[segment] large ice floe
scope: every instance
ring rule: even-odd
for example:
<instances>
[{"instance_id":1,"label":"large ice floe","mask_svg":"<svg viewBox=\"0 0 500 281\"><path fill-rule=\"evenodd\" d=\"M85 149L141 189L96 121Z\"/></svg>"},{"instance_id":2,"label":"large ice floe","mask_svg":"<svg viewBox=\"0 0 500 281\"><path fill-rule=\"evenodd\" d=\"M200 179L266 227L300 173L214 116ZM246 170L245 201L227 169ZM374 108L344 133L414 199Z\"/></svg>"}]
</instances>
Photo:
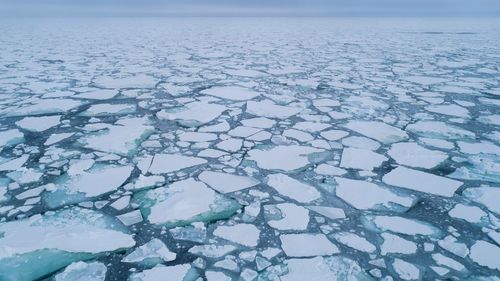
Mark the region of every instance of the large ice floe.
<instances>
[{"instance_id":1,"label":"large ice floe","mask_svg":"<svg viewBox=\"0 0 500 281\"><path fill-rule=\"evenodd\" d=\"M498 21L477 22L364 19L222 18L44 19L2 19L0 33L0 281L54 280L59 281L206 281L443 280L500 281L500 41Z\"/></svg>"}]
</instances>

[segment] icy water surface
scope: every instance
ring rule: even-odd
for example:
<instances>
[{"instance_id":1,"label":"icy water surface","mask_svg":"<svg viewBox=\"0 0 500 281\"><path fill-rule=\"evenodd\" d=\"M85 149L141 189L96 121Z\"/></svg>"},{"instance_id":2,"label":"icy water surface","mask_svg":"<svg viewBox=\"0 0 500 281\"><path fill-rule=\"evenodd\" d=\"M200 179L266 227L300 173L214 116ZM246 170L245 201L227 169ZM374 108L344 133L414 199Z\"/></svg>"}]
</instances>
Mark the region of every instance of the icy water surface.
<instances>
[{"instance_id":1,"label":"icy water surface","mask_svg":"<svg viewBox=\"0 0 500 281\"><path fill-rule=\"evenodd\" d=\"M0 280L151 280L500 280L500 74L500 30L498 21L478 21L323 19L96 19L1 20L0 30Z\"/></svg>"}]
</instances>

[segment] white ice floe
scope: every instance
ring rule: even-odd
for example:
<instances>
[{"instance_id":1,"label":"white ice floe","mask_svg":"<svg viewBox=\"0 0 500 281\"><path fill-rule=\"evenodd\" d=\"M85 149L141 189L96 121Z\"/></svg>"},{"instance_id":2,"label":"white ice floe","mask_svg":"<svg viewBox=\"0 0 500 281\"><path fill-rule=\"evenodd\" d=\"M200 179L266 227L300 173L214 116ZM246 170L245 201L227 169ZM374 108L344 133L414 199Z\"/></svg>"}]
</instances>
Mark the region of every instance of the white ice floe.
<instances>
[{"instance_id":1,"label":"white ice floe","mask_svg":"<svg viewBox=\"0 0 500 281\"><path fill-rule=\"evenodd\" d=\"M340 208L331 207L323 206L307 206L305 207L309 209L330 219L342 219L346 217L345 214L344 210Z\"/></svg>"},{"instance_id":2,"label":"white ice floe","mask_svg":"<svg viewBox=\"0 0 500 281\"><path fill-rule=\"evenodd\" d=\"M425 107L425 109L431 112L437 113L450 116L466 118L469 118L469 111L465 108L454 104L450 104L444 105L433 105Z\"/></svg>"},{"instance_id":3,"label":"white ice floe","mask_svg":"<svg viewBox=\"0 0 500 281\"><path fill-rule=\"evenodd\" d=\"M241 208L241 205L229 198L217 193L208 187L202 182L189 178L188 179L172 183L171 185L145 191L134 194L134 202L140 205L141 211L148 221L155 224L162 224L168 226L176 226L185 225L199 221L210 221L227 218Z\"/></svg>"},{"instance_id":4,"label":"white ice floe","mask_svg":"<svg viewBox=\"0 0 500 281\"><path fill-rule=\"evenodd\" d=\"M387 184L421 192L423 192L446 197L452 197L457 189L463 184L462 182L424 172L403 167L400 166L383 176L383 181Z\"/></svg>"},{"instance_id":5,"label":"white ice floe","mask_svg":"<svg viewBox=\"0 0 500 281\"><path fill-rule=\"evenodd\" d=\"M136 110L136 106L132 104L95 104L90 106L87 110L81 113L82 116L94 116L94 117L111 115L115 116L129 114L134 113Z\"/></svg>"},{"instance_id":6,"label":"white ice floe","mask_svg":"<svg viewBox=\"0 0 500 281\"><path fill-rule=\"evenodd\" d=\"M156 174L169 173L181 170L187 168L200 165L207 163L207 160L201 158L189 156L174 154L156 154L153 159L151 164L148 170L151 173Z\"/></svg>"},{"instance_id":7,"label":"white ice floe","mask_svg":"<svg viewBox=\"0 0 500 281\"><path fill-rule=\"evenodd\" d=\"M304 203L309 203L320 198L321 198L321 194L316 188L312 186L295 179L284 174L272 174L267 177L267 184L277 191L282 195L293 199L299 202Z\"/></svg>"},{"instance_id":8,"label":"white ice floe","mask_svg":"<svg viewBox=\"0 0 500 281\"><path fill-rule=\"evenodd\" d=\"M406 211L415 204L417 198L414 196L399 194L385 187L382 187L376 184L359 180L353 180L344 178L336 177L337 186L335 188L335 195L342 199L357 209L364 210L372 209L379 210Z\"/></svg>"},{"instance_id":9,"label":"white ice floe","mask_svg":"<svg viewBox=\"0 0 500 281\"><path fill-rule=\"evenodd\" d=\"M438 165L448 158L448 154L435 150L431 150L423 147L415 143L397 143L392 145L388 153L389 156L394 159L397 163L408 166L413 167L430 169Z\"/></svg>"},{"instance_id":10,"label":"white ice floe","mask_svg":"<svg viewBox=\"0 0 500 281\"><path fill-rule=\"evenodd\" d=\"M260 93L255 91L254 90L239 86L223 86L219 87L214 87L204 90L199 93L203 94L213 96L226 100L233 100L238 101L249 100L254 98L260 95Z\"/></svg>"},{"instance_id":11,"label":"white ice floe","mask_svg":"<svg viewBox=\"0 0 500 281\"><path fill-rule=\"evenodd\" d=\"M304 233L302 234L286 234L280 235L281 246L286 255L290 257L302 257L323 256L335 254L339 252L338 248L323 234Z\"/></svg>"},{"instance_id":12,"label":"white ice floe","mask_svg":"<svg viewBox=\"0 0 500 281\"><path fill-rule=\"evenodd\" d=\"M55 276L55 281L104 281L106 276L107 268L103 263L99 262L92 262L88 263L80 261L79 262L75 262L67 266L64 271L60 273Z\"/></svg>"},{"instance_id":13,"label":"white ice floe","mask_svg":"<svg viewBox=\"0 0 500 281\"><path fill-rule=\"evenodd\" d=\"M401 259L395 258L392 264L392 267L402 280L420 280L421 276L421 274L419 268L412 264L408 262Z\"/></svg>"},{"instance_id":14,"label":"white ice floe","mask_svg":"<svg viewBox=\"0 0 500 281\"><path fill-rule=\"evenodd\" d=\"M274 206L279 210L279 219L275 218L268 219L267 222L270 226L278 230L306 230L309 223L309 212L306 208L290 203L282 203ZM275 214L271 214L275 216Z\"/></svg>"},{"instance_id":15,"label":"white ice floe","mask_svg":"<svg viewBox=\"0 0 500 281\"><path fill-rule=\"evenodd\" d=\"M309 280L313 281L332 280L345 280L368 281L373 280L359 265L358 263L350 259L340 256L332 256L330 257L319 257L295 259L291 259L285 260L287 270L278 279L282 281L300 281Z\"/></svg>"},{"instance_id":16,"label":"white ice floe","mask_svg":"<svg viewBox=\"0 0 500 281\"><path fill-rule=\"evenodd\" d=\"M483 221L481 220L487 221L487 213L481 210L479 207L475 206L470 206L462 204L456 204L448 213L451 217L465 220L471 223L480 223Z\"/></svg>"},{"instance_id":17,"label":"white ice floe","mask_svg":"<svg viewBox=\"0 0 500 281\"><path fill-rule=\"evenodd\" d=\"M38 99L40 100L35 100L33 104L27 105L22 106L17 108L13 107L0 112L0 114L4 114L8 116L22 116L43 114L62 113L66 113L72 109L84 104L84 102L75 100L65 99Z\"/></svg>"},{"instance_id":18,"label":"white ice floe","mask_svg":"<svg viewBox=\"0 0 500 281\"><path fill-rule=\"evenodd\" d=\"M474 133L461 128L456 127L446 123L438 121L418 121L417 123L411 124L406 127L406 130L415 134L421 135L425 137L435 138L442 139L461 139L472 138L476 137Z\"/></svg>"},{"instance_id":19,"label":"white ice floe","mask_svg":"<svg viewBox=\"0 0 500 281\"><path fill-rule=\"evenodd\" d=\"M133 169L132 166L105 165L97 164L91 168L83 171L65 174L55 181L55 186L49 190L43 195L43 199L49 207L54 208L69 204L78 203L90 198L93 198L114 191L124 183L129 177Z\"/></svg>"},{"instance_id":20,"label":"white ice floe","mask_svg":"<svg viewBox=\"0 0 500 281\"><path fill-rule=\"evenodd\" d=\"M333 235L333 236L338 242L356 250L369 253L372 253L376 251L377 247L370 242L365 238L357 235L353 233L345 232L338 232Z\"/></svg>"},{"instance_id":21,"label":"white ice floe","mask_svg":"<svg viewBox=\"0 0 500 281\"><path fill-rule=\"evenodd\" d=\"M10 130L0 131L0 149L6 146L9 146L14 145L20 143L24 141L24 134L17 129L12 129Z\"/></svg>"},{"instance_id":22,"label":"white ice floe","mask_svg":"<svg viewBox=\"0 0 500 281\"><path fill-rule=\"evenodd\" d=\"M94 90L93 90L76 95L73 95L72 98L88 99L95 100L103 100L110 99L114 97L119 93L117 90L105 89L96 89Z\"/></svg>"},{"instance_id":23,"label":"white ice floe","mask_svg":"<svg viewBox=\"0 0 500 281\"><path fill-rule=\"evenodd\" d=\"M213 233L214 235L230 241L235 243L249 247L255 247L258 245L260 237L260 231L255 225L251 224L246 224L242 223L231 226L227 226L223 225L216 228Z\"/></svg>"},{"instance_id":24,"label":"white ice floe","mask_svg":"<svg viewBox=\"0 0 500 281\"><path fill-rule=\"evenodd\" d=\"M45 142L44 145L49 146L53 144L57 143L74 135L74 133L57 133L49 136Z\"/></svg>"},{"instance_id":25,"label":"white ice floe","mask_svg":"<svg viewBox=\"0 0 500 281\"><path fill-rule=\"evenodd\" d=\"M57 115L55 116L48 116L30 117L26 117L21 120L16 122L16 125L25 130L27 130L33 132L42 132L56 126L60 124L60 120L61 116Z\"/></svg>"},{"instance_id":26,"label":"white ice floe","mask_svg":"<svg viewBox=\"0 0 500 281\"><path fill-rule=\"evenodd\" d=\"M468 188L462 192L464 196L478 203L483 205L491 211L497 214L500 214L500 205L498 199L500 196L500 187L490 187L484 186L486 187Z\"/></svg>"},{"instance_id":27,"label":"white ice floe","mask_svg":"<svg viewBox=\"0 0 500 281\"><path fill-rule=\"evenodd\" d=\"M372 151L376 150L381 146L378 142L368 138L364 137L355 136L352 136L342 139L342 144L346 146L351 147L362 149L372 150Z\"/></svg>"},{"instance_id":28,"label":"white ice floe","mask_svg":"<svg viewBox=\"0 0 500 281\"><path fill-rule=\"evenodd\" d=\"M166 275L171 280L179 280L194 281L198 277L196 272L192 269L191 265L187 264L180 264L178 265L168 266L162 265L158 265L150 269L144 270L144 271L131 274L128 280L131 281L161 281L165 280Z\"/></svg>"},{"instance_id":29,"label":"white ice floe","mask_svg":"<svg viewBox=\"0 0 500 281\"><path fill-rule=\"evenodd\" d=\"M258 116L272 118L285 119L297 114L303 110L303 108L289 105L285 106L276 104L269 100L265 100L263 101L248 101L246 105L246 112L253 115Z\"/></svg>"},{"instance_id":30,"label":"white ice floe","mask_svg":"<svg viewBox=\"0 0 500 281\"><path fill-rule=\"evenodd\" d=\"M212 141L217 139L217 135L212 133L192 132L183 132L178 135L178 139L181 141L188 142L207 142Z\"/></svg>"},{"instance_id":31,"label":"white ice floe","mask_svg":"<svg viewBox=\"0 0 500 281\"><path fill-rule=\"evenodd\" d=\"M388 160L388 158L380 154L374 152L370 150L354 148L344 148L342 154L341 158L340 167L358 169L371 171L375 168L380 166L383 162Z\"/></svg>"},{"instance_id":32,"label":"white ice floe","mask_svg":"<svg viewBox=\"0 0 500 281\"><path fill-rule=\"evenodd\" d=\"M258 185L260 182L256 179L251 177L235 175L226 173L209 171L204 171L197 177L202 181L217 191L221 193L228 193L237 191Z\"/></svg>"},{"instance_id":33,"label":"white ice floe","mask_svg":"<svg viewBox=\"0 0 500 281\"><path fill-rule=\"evenodd\" d=\"M2 161L5 159L0 159L0 171L12 171L20 169L27 161L29 159L30 155L29 154L25 154L17 158L11 159L7 159L6 161Z\"/></svg>"},{"instance_id":34,"label":"white ice floe","mask_svg":"<svg viewBox=\"0 0 500 281\"><path fill-rule=\"evenodd\" d=\"M0 265L0 280L34 280L53 272L73 262L98 256L107 252L128 248L134 246L135 242L129 230L113 217L94 211L78 208L62 209L52 214L38 215L25 219L0 224Z\"/></svg>"},{"instance_id":35,"label":"white ice floe","mask_svg":"<svg viewBox=\"0 0 500 281\"><path fill-rule=\"evenodd\" d=\"M186 126L199 126L210 122L218 117L226 110L225 106L217 104L201 102L194 102L183 105L185 106L182 107L164 110L157 113L157 117L161 119L177 121Z\"/></svg>"},{"instance_id":36,"label":"white ice floe","mask_svg":"<svg viewBox=\"0 0 500 281\"><path fill-rule=\"evenodd\" d=\"M248 159L255 161L258 167L263 169L270 170L291 171L303 168L311 164L310 160L310 156L315 153L325 152L324 150L311 147L294 145L288 146L276 146L268 148L257 148L253 149L248 152Z\"/></svg>"},{"instance_id":37,"label":"white ice floe","mask_svg":"<svg viewBox=\"0 0 500 281\"><path fill-rule=\"evenodd\" d=\"M274 120L263 117L257 117L255 118L245 119L240 122L245 126L249 127L260 128L264 129L273 127L274 126L276 122Z\"/></svg>"},{"instance_id":38,"label":"white ice floe","mask_svg":"<svg viewBox=\"0 0 500 281\"><path fill-rule=\"evenodd\" d=\"M397 216L384 216L367 216L363 218L363 223L367 228L379 231L391 231L391 232L409 235L441 236L441 232L438 228L426 222L421 221Z\"/></svg>"},{"instance_id":39,"label":"white ice floe","mask_svg":"<svg viewBox=\"0 0 500 281\"><path fill-rule=\"evenodd\" d=\"M126 256L122 260L123 262L132 263L137 263L146 265L155 264L172 261L176 259L176 254L170 251L166 245L160 240L156 238L154 238L143 245L138 247L132 252Z\"/></svg>"},{"instance_id":40,"label":"white ice floe","mask_svg":"<svg viewBox=\"0 0 500 281\"><path fill-rule=\"evenodd\" d=\"M382 122L374 121L349 121L345 127L353 131L384 143L391 143L405 140L409 137L405 132L400 129Z\"/></svg>"},{"instance_id":41,"label":"white ice floe","mask_svg":"<svg viewBox=\"0 0 500 281\"><path fill-rule=\"evenodd\" d=\"M149 75L143 74L139 74L135 75L122 77L100 76L94 79L93 81L98 87L116 89L141 88L154 88L158 81L153 77Z\"/></svg>"},{"instance_id":42,"label":"white ice floe","mask_svg":"<svg viewBox=\"0 0 500 281\"><path fill-rule=\"evenodd\" d=\"M500 248L498 246L482 240L478 240L471 247L469 257L476 263L483 266L493 269L500 270L500 259L496 258L500 256Z\"/></svg>"},{"instance_id":43,"label":"white ice floe","mask_svg":"<svg viewBox=\"0 0 500 281\"><path fill-rule=\"evenodd\" d=\"M381 255L394 254L415 254L417 251L417 245L413 242L405 239L393 234L389 233L381 233L384 242L380 245Z\"/></svg>"},{"instance_id":44,"label":"white ice floe","mask_svg":"<svg viewBox=\"0 0 500 281\"><path fill-rule=\"evenodd\" d=\"M149 125L149 120L145 118L127 118L125 119L121 119L113 125L106 126L106 129L82 137L79 141L83 146L87 148L109 153L114 153L125 156L129 156L135 154L138 146L153 132L154 128Z\"/></svg>"},{"instance_id":45,"label":"white ice floe","mask_svg":"<svg viewBox=\"0 0 500 281\"><path fill-rule=\"evenodd\" d=\"M343 138L350 134L349 133L345 131L341 130L327 130L329 131L324 131L320 133L321 136L327 140L331 141L335 141Z\"/></svg>"}]
</instances>

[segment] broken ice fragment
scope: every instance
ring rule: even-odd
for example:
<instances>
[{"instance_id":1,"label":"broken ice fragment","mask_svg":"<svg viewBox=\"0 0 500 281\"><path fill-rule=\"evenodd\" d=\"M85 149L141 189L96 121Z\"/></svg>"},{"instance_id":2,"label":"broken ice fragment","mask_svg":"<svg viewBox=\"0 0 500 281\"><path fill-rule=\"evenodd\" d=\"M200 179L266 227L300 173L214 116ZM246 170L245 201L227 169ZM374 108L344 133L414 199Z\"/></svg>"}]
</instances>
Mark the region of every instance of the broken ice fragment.
<instances>
[{"instance_id":1,"label":"broken ice fragment","mask_svg":"<svg viewBox=\"0 0 500 281\"><path fill-rule=\"evenodd\" d=\"M260 93L250 89L239 86L224 86L222 87L214 87L201 91L200 93L217 97L226 100L231 100L240 101L252 99L260 95Z\"/></svg>"},{"instance_id":2,"label":"broken ice fragment","mask_svg":"<svg viewBox=\"0 0 500 281\"><path fill-rule=\"evenodd\" d=\"M149 123L148 119L144 118L129 118L125 119L121 119L114 124L116 125L109 125L105 130L94 133L82 137L79 141L84 147L108 153L115 153L124 156L131 156L137 152L137 148L147 137L153 133L154 129L153 127L148 125Z\"/></svg>"},{"instance_id":3,"label":"broken ice fragment","mask_svg":"<svg viewBox=\"0 0 500 281\"><path fill-rule=\"evenodd\" d=\"M247 224L241 223L231 226L227 226L225 225L219 226L215 229L213 233L214 235L230 241L235 243L249 247L255 247L258 245L260 237L260 230L256 226L252 224Z\"/></svg>"},{"instance_id":4,"label":"broken ice fragment","mask_svg":"<svg viewBox=\"0 0 500 281\"><path fill-rule=\"evenodd\" d=\"M457 189L463 184L462 182L446 178L447 177L438 176L428 173L400 166L383 176L383 181L387 184L417 191L448 197L452 197Z\"/></svg>"},{"instance_id":5,"label":"broken ice fragment","mask_svg":"<svg viewBox=\"0 0 500 281\"><path fill-rule=\"evenodd\" d=\"M160 239L154 238L143 245L138 247L132 252L123 258L122 262L132 263L136 263L150 267L149 266L155 265L160 263L172 261L176 259L176 254L170 251L164 243Z\"/></svg>"},{"instance_id":6,"label":"broken ice fragment","mask_svg":"<svg viewBox=\"0 0 500 281\"><path fill-rule=\"evenodd\" d=\"M246 112L253 115L271 118L285 119L297 114L303 110L303 108L295 106L288 106L278 105L269 100L262 101L248 101L247 103Z\"/></svg>"},{"instance_id":7,"label":"broken ice fragment","mask_svg":"<svg viewBox=\"0 0 500 281\"><path fill-rule=\"evenodd\" d=\"M373 210L391 210L397 212L403 212L407 210L415 204L417 199L415 196L399 194L387 188L369 182L336 177L335 180L337 183L335 190L336 195L357 209L364 210L372 209Z\"/></svg>"},{"instance_id":8,"label":"broken ice fragment","mask_svg":"<svg viewBox=\"0 0 500 281\"><path fill-rule=\"evenodd\" d=\"M129 230L114 218L95 211L75 207L58 211L54 213L42 215L36 215L29 218L0 224L0 280L34 280L40 278L76 261L90 259L105 253L128 248L134 246L135 242Z\"/></svg>"},{"instance_id":9,"label":"broken ice fragment","mask_svg":"<svg viewBox=\"0 0 500 281\"><path fill-rule=\"evenodd\" d=\"M397 163L408 166L413 167L430 169L435 167L448 158L448 155L440 151L427 149L415 143L397 143L392 145L390 150L388 151L388 155L395 160Z\"/></svg>"},{"instance_id":10,"label":"broken ice fragment","mask_svg":"<svg viewBox=\"0 0 500 281\"><path fill-rule=\"evenodd\" d=\"M323 256L339 253L338 248L323 234L303 233L305 234L284 234L280 236L281 246L286 255L290 257L307 257L318 256L325 255Z\"/></svg>"},{"instance_id":11,"label":"broken ice fragment","mask_svg":"<svg viewBox=\"0 0 500 281\"><path fill-rule=\"evenodd\" d=\"M388 158L382 155L369 150L354 148L344 148L342 154L341 160L340 167L347 168L360 169L370 171L379 166L384 162L388 160Z\"/></svg>"},{"instance_id":12,"label":"broken ice fragment","mask_svg":"<svg viewBox=\"0 0 500 281\"><path fill-rule=\"evenodd\" d=\"M442 233L438 228L426 222L421 221L413 219L406 218L395 216L365 216L362 220L363 224L367 228L371 230L378 231L390 231L395 233L399 233L409 235L428 235L436 237L440 237Z\"/></svg>"},{"instance_id":13,"label":"broken ice fragment","mask_svg":"<svg viewBox=\"0 0 500 281\"><path fill-rule=\"evenodd\" d=\"M212 188L221 193L228 193L233 192L252 187L260 183L257 179L250 177L246 176L242 176L224 173L218 172L208 171L204 171L197 177L202 181L209 185Z\"/></svg>"},{"instance_id":14,"label":"broken ice fragment","mask_svg":"<svg viewBox=\"0 0 500 281\"><path fill-rule=\"evenodd\" d=\"M151 223L156 224L160 224L171 227L187 225L193 222L208 222L227 218L243 207L234 200L217 193L208 187L202 182L190 178L182 181L175 182L167 186L141 192L134 194L134 202L138 204L144 217Z\"/></svg>"},{"instance_id":15,"label":"broken ice fragment","mask_svg":"<svg viewBox=\"0 0 500 281\"><path fill-rule=\"evenodd\" d=\"M158 174L167 173L178 171L187 168L200 165L207 163L205 159L195 157L173 154L156 154L153 159L151 165L148 170L150 172L154 174Z\"/></svg>"},{"instance_id":16,"label":"broken ice fragment","mask_svg":"<svg viewBox=\"0 0 500 281\"><path fill-rule=\"evenodd\" d=\"M225 106L217 104L200 102L193 102L183 106L183 107L171 109L164 110L157 113L157 117L161 119L177 121L181 124L185 126L193 127L197 127L207 123L217 118L226 110Z\"/></svg>"},{"instance_id":17,"label":"broken ice fragment","mask_svg":"<svg viewBox=\"0 0 500 281\"><path fill-rule=\"evenodd\" d=\"M55 183L55 186L43 194L43 201L51 208L57 208L61 206L82 202L90 198L94 198L110 192L114 191L124 183L129 177L133 169L133 166L121 166L96 164L87 171L71 174L66 174L58 178Z\"/></svg>"},{"instance_id":18,"label":"broken ice fragment","mask_svg":"<svg viewBox=\"0 0 500 281\"><path fill-rule=\"evenodd\" d=\"M21 120L16 122L16 125L23 129L33 132L42 132L60 124L60 117L61 116L57 115L55 116L48 116L30 117L26 117Z\"/></svg>"},{"instance_id":19,"label":"broken ice fragment","mask_svg":"<svg viewBox=\"0 0 500 281\"><path fill-rule=\"evenodd\" d=\"M398 128L392 126L381 122L373 121L350 121L345 127L351 130L359 133L368 137L379 141L385 143L389 143L398 142L407 139L408 135L403 131Z\"/></svg>"},{"instance_id":20,"label":"broken ice fragment","mask_svg":"<svg viewBox=\"0 0 500 281\"><path fill-rule=\"evenodd\" d=\"M301 182L284 174L272 174L267 177L267 184L273 188L281 194L302 203L309 203L322 197L318 190L314 187L310 185Z\"/></svg>"},{"instance_id":21,"label":"broken ice fragment","mask_svg":"<svg viewBox=\"0 0 500 281\"><path fill-rule=\"evenodd\" d=\"M55 276L55 281L104 281L106 276L107 268L103 263L99 262L93 262L87 263L81 261L75 262L66 267L64 271L60 273Z\"/></svg>"},{"instance_id":22,"label":"broken ice fragment","mask_svg":"<svg viewBox=\"0 0 500 281\"><path fill-rule=\"evenodd\" d=\"M314 157L314 155L325 151L324 150L305 146L289 145L291 146L278 146L257 148L253 149L248 152L249 158L247 159L255 161L258 167L263 169L285 171L292 171L300 169L312 164L309 157Z\"/></svg>"}]
</instances>

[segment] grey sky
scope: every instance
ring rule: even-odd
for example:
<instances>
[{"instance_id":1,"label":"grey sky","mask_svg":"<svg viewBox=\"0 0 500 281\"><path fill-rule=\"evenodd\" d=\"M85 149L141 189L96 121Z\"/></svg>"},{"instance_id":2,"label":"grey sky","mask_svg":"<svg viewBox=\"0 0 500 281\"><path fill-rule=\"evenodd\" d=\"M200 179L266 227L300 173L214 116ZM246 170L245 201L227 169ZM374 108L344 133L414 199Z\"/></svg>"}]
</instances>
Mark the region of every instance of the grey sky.
<instances>
[{"instance_id":1,"label":"grey sky","mask_svg":"<svg viewBox=\"0 0 500 281\"><path fill-rule=\"evenodd\" d=\"M472 17L485 16L500 17L500 0L246 0L131 0L0 0L0 15L5 16L369 16L385 16L396 17L419 16L468 16Z\"/></svg>"}]
</instances>

